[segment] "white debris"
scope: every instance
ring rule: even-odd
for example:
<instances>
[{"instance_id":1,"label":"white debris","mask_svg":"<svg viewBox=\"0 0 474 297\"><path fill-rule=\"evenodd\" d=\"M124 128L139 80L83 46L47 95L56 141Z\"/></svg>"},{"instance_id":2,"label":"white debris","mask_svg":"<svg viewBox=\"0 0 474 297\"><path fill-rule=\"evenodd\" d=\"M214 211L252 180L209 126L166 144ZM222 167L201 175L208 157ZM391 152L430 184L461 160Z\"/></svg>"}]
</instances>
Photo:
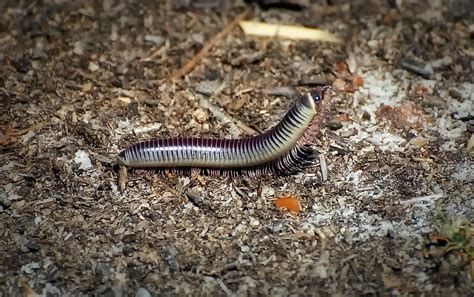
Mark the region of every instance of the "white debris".
<instances>
[{"instance_id":1,"label":"white debris","mask_svg":"<svg viewBox=\"0 0 474 297\"><path fill-rule=\"evenodd\" d=\"M365 79L364 88L360 89L359 93L361 98L369 98L366 105L366 111L373 115L381 105L396 105L402 101L406 95L405 89L409 89L407 85L405 87L403 80L397 81L398 79L394 78L391 73L381 70L375 70L365 74Z\"/></svg>"},{"instance_id":2,"label":"white debris","mask_svg":"<svg viewBox=\"0 0 474 297\"><path fill-rule=\"evenodd\" d=\"M463 182L470 183L474 182L474 166L472 162L468 161L467 161L463 163L456 164L455 168L455 172L453 172L452 177L453 178L459 181Z\"/></svg>"},{"instance_id":3,"label":"white debris","mask_svg":"<svg viewBox=\"0 0 474 297\"><path fill-rule=\"evenodd\" d=\"M94 62L90 62L89 65L89 67L88 67L91 72L95 72L95 71L99 70L100 66L96 63Z\"/></svg>"},{"instance_id":4,"label":"white debris","mask_svg":"<svg viewBox=\"0 0 474 297\"><path fill-rule=\"evenodd\" d=\"M457 121L452 119L451 118L446 116L447 117L442 117L437 119L437 130L443 138L448 139L456 139L463 136L464 132L467 131L467 127L465 123L461 121Z\"/></svg>"},{"instance_id":5,"label":"white debris","mask_svg":"<svg viewBox=\"0 0 474 297\"><path fill-rule=\"evenodd\" d=\"M449 110L451 113L455 113L455 118L462 118L467 117L470 115L474 115L474 98L471 98L471 100L465 100L462 102L457 101L459 100L453 100L455 99L448 100L448 106Z\"/></svg>"},{"instance_id":6,"label":"white debris","mask_svg":"<svg viewBox=\"0 0 474 297\"><path fill-rule=\"evenodd\" d=\"M86 170L88 170L92 168L93 167L89 156L85 151L81 150L80 150L75 153L75 157L74 161L76 164L80 164L79 169Z\"/></svg>"},{"instance_id":7,"label":"white debris","mask_svg":"<svg viewBox=\"0 0 474 297\"><path fill-rule=\"evenodd\" d=\"M313 274L317 277L324 279L328 277L328 269L330 257L329 251L326 250L326 251L322 253L318 261L315 266L314 271L313 269Z\"/></svg>"},{"instance_id":8,"label":"white debris","mask_svg":"<svg viewBox=\"0 0 474 297\"><path fill-rule=\"evenodd\" d=\"M447 66L453 64L453 59L449 56L445 56L444 58L435 60L430 63L430 66L433 68L438 68Z\"/></svg>"},{"instance_id":9,"label":"white debris","mask_svg":"<svg viewBox=\"0 0 474 297\"><path fill-rule=\"evenodd\" d=\"M166 39L162 36L154 35L145 35L144 38L145 41L153 43L157 46L160 46L164 44L165 40Z\"/></svg>"},{"instance_id":10,"label":"white debris","mask_svg":"<svg viewBox=\"0 0 474 297\"><path fill-rule=\"evenodd\" d=\"M356 185L359 185L362 178L363 172L364 171L360 170L355 171L351 168L347 168L349 169L345 172L344 177L347 182L351 182Z\"/></svg>"},{"instance_id":11,"label":"white debris","mask_svg":"<svg viewBox=\"0 0 474 297\"><path fill-rule=\"evenodd\" d=\"M474 100L474 83L464 82L465 83L461 83L458 90L460 91L462 96L465 100L468 100L472 103Z\"/></svg>"},{"instance_id":12,"label":"white debris","mask_svg":"<svg viewBox=\"0 0 474 297\"><path fill-rule=\"evenodd\" d=\"M37 134L31 130L26 133L26 134L22 136L22 143L24 144L29 143L27 142Z\"/></svg>"},{"instance_id":13,"label":"white debris","mask_svg":"<svg viewBox=\"0 0 474 297\"><path fill-rule=\"evenodd\" d=\"M162 124L160 123L153 123L148 125L140 127L134 129L135 134L147 133L158 130L162 127Z\"/></svg>"},{"instance_id":14,"label":"white debris","mask_svg":"<svg viewBox=\"0 0 474 297\"><path fill-rule=\"evenodd\" d=\"M374 133L371 138L371 142L379 146L379 148L383 151L403 151L403 147L401 145L405 143L406 141L405 139L397 135L396 135L389 133Z\"/></svg>"},{"instance_id":15,"label":"white debris","mask_svg":"<svg viewBox=\"0 0 474 297\"><path fill-rule=\"evenodd\" d=\"M84 49L85 45L80 41L78 41L74 43L73 53L80 56L84 55L85 51Z\"/></svg>"},{"instance_id":16,"label":"white debris","mask_svg":"<svg viewBox=\"0 0 474 297\"><path fill-rule=\"evenodd\" d=\"M34 270L41 268L38 262L32 262L27 264L26 264L21 267L21 271L27 274L30 274L34 272Z\"/></svg>"},{"instance_id":17,"label":"white debris","mask_svg":"<svg viewBox=\"0 0 474 297\"><path fill-rule=\"evenodd\" d=\"M443 197L445 195L442 193L438 193L440 194L435 194L431 195L416 197L406 200L400 201L400 204L404 205L413 204L422 204L420 205L427 204L432 205L435 201Z\"/></svg>"},{"instance_id":18,"label":"white debris","mask_svg":"<svg viewBox=\"0 0 474 297\"><path fill-rule=\"evenodd\" d=\"M440 199L440 193L424 197L415 197L413 200L409 199L407 203L401 203L400 207L405 208L412 204L422 204L417 208L416 219L412 220L408 225L405 221L393 220L389 220L377 214L372 214L366 211L360 212L357 208L353 200L348 197L339 197L337 207L331 206L321 203L316 203L312 206L312 210L308 222L319 228L322 226L335 226L338 224L344 224L344 228L337 227L337 234L340 234L335 240L347 240L347 235L350 235L350 240L355 242L360 241L365 241L375 237L384 237L389 233L395 237L404 238L408 236L412 239L417 238L421 238L423 233L428 233L432 231L432 226L429 221L425 219L426 215L434 209L436 199ZM367 197L360 196L360 199L370 199ZM387 195L387 193L381 193L381 195Z\"/></svg>"}]
</instances>

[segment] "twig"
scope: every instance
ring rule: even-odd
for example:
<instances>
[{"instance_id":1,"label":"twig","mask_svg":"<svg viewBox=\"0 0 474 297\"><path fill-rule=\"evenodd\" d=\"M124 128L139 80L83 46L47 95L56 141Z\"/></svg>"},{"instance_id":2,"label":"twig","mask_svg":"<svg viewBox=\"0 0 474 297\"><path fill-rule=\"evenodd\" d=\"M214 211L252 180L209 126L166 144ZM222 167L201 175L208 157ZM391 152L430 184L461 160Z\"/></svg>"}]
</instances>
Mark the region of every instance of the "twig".
<instances>
[{"instance_id":1,"label":"twig","mask_svg":"<svg viewBox=\"0 0 474 297\"><path fill-rule=\"evenodd\" d=\"M24 129L20 130L13 129L10 125L7 125L4 129L0 129L0 131L4 135L0 135L0 145L5 146L9 145L15 142L17 142L19 137L31 131L38 130L42 129L46 124L46 122L40 122L42 123L35 124L31 126Z\"/></svg>"},{"instance_id":2,"label":"twig","mask_svg":"<svg viewBox=\"0 0 474 297\"><path fill-rule=\"evenodd\" d=\"M322 181L325 182L327 181L328 177L328 170L326 161L325 156L324 154L319 154L320 168L322 177Z\"/></svg>"},{"instance_id":3,"label":"twig","mask_svg":"<svg viewBox=\"0 0 474 297\"><path fill-rule=\"evenodd\" d=\"M236 25L246 17L250 10L248 7L244 12L239 15L229 24L221 31L210 40L202 49L187 62L184 66L179 69L172 75L171 80L179 80L183 76L191 71L195 66L207 53L217 42L231 32Z\"/></svg>"},{"instance_id":4,"label":"twig","mask_svg":"<svg viewBox=\"0 0 474 297\"><path fill-rule=\"evenodd\" d=\"M257 134L255 130L249 127L242 122L236 119L233 119L228 115L217 107L210 103L206 98L202 98L200 102L200 106L207 109L218 119L222 122L229 125L229 130L233 138L238 138L240 135L240 130L243 130L246 134L251 135Z\"/></svg>"},{"instance_id":5,"label":"twig","mask_svg":"<svg viewBox=\"0 0 474 297\"><path fill-rule=\"evenodd\" d=\"M443 197L443 196L442 192L441 194L436 194L425 196L423 196L412 198L408 200L401 201L398 203L405 205L410 204L414 204L426 202L431 202Z\"/></svg>"},{"instance_id":6,"label":"twig","mask_svg":"<svg viewBox=\"0 0 474 297\"><path fill-rule=\"evenodd\" d=\"M243 131L245 131L246 135L254 135L258 134L258 132L252 128L242 122L242 121L235 119L237 127Z\"/></svg>"},{"instance_id":7,"label":"twig","mask_svg":"<svg viewBox=\"0 0 474 297\"><path fill-rule=\"evenodd\" d=\"M127 168L124 166L120 166L119 170L118 181L119 188L122 193L126 188L126 187L128 180L128 175Z\"/></svg>"},{"instance_id":8,"label":"twig","mask_svg":"<svg viewBox=\"0 0 474 297\"><path fill-rule=\"evenodd\" d=\"M154 123L146 126L141 127L134 129L134 132L135 134L146 133L153 131L159 130L161 128L162 124L160 123Z\"/></svg>"},{"instance_id":9,"label":"twig","mask_svg":"<svg viewBox=\"0 0 474 297\"><path fill-rule=\"evenodd\" d=\"M43 128L43 126L47 123L45 122L41 122L37 124L35 124L27 128L20 130L16 131L15 135L21 135L26 134L26 133L31 131L36 130Z\"/></svg>"},{"instance_id":10,"label":"twig","mask_svg":"<svg viewBox=\"0 0 474 297\"><path fill-rule=\"evenodd\" d=\"M423 66L415 64L416 63L408 59L402 59L400 62L400 67L403 69L412 73L420 76L428 80L433 73L433 71Z\"/></svg>"},{"instance_id":11,"label":"twig","mask_svg":"<svg viewBox=\"0 0 474 297\"><path fill-rule=\"evenodd\" d=\"M215 279L219 285L226 295L227 296L233 296L233 294L231 290L229 289L228 288L220 278L215 278Z\"/></svg>"},{"instance_id":12,"label":"twig","mask_svg":"<svg viewBox=\"0 0 474 297\"><path fill-rule=\"evenodd\" d=\"M289 98L294 98L298 96L298 92L297 91L294 87L288 86L283 86L281 87L275 87L267 89L264 89L263 92L265 94L275 96L283 96Z\"/></svg>"}]
</instances>

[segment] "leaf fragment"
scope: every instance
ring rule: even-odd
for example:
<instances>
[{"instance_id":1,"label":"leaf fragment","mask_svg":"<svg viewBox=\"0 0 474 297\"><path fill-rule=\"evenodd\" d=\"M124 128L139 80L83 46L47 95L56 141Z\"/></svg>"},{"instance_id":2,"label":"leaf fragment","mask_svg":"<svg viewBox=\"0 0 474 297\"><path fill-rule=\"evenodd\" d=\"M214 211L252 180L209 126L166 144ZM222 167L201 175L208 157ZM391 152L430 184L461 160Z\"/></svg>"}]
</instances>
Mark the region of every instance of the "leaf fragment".
<instances>
[{"instance_id":1,"label":"leaf fragment","mask_svg":"<svg viewBox=\"0 0 474 297\"><path fill-rule=\"evenodd\" d=\"M302 209L301 205L297 197L291 196L283 196L285 197L280 197L275 200L275 204L277 208L283 209L294 213L299 213Z\"/></svg>"}]
</instances>

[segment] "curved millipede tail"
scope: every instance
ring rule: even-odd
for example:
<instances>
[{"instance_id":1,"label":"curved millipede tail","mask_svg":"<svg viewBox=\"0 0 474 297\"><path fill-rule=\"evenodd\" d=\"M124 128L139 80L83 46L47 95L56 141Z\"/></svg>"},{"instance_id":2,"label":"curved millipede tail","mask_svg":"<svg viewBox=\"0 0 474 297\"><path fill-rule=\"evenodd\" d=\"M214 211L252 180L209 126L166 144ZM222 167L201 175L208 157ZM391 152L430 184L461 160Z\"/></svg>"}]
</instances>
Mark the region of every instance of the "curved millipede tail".
<instances>
[{"instance_id":1,"label":"curved millipede tail","mask_svg":"<svg viewBox=\"0 0 474 297\"><path fill-rule=\"evenodd\" d=\"M267 132L257 136L237 139L198 138L190 137L158 138L143 141L130 146L117 155L117 164L139 171L144 170L159 172L177 172L185 174L196 172L204 175L247 176L255 176L265 174L289 175L300 171L312 162L315 157L315 153L312 144L324 123L328 110L328 105L324 96L329 86L318 87L315 92L304 94L300 98L277 125Z\"/></svg>"}]
</instances>

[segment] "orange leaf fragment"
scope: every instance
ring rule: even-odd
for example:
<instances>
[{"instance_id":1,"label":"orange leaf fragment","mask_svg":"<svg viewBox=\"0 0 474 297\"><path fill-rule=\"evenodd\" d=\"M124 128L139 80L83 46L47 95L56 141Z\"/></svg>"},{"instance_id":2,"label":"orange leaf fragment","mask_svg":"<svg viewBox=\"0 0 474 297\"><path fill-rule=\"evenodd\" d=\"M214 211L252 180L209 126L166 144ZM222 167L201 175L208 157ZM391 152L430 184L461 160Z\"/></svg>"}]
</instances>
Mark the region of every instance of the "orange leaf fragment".
<instances>
[{"instance_id":1,"label":"orange leaf fragment","mask_svg":"<svg viewBox=\"0 0 474 297\"><path fill-rule=\"evenodd\" d=\"M341 62L336 62L334 65L334 67L336 71L339 76L345 76L349 75L349 69L346 63L347 62L339 61Z\"/></svg>"},{"instance_id":2,"label":"orange leaf fragment","mask_svg":"<svg viewBox=\"0 0 474 297\"><path fill-rule=\"evenodd\" d=\"M364 85L364 79L360 76L357 75L353 77L353 86L356 88L360 87Z\"/></svg>"},{"instance_id":3,"label":"orange leaf fragment","mask_svg":"<svg viewBox=\"0 0 474 297\"><path fill-rule=\"evenodd\" d=\"M417 84L414 89L415 93L418 95L423 95L427 93L428 91L429 90L425 87L421 85Z\"/></svg>"},{"instance_id":4,"label":"orange leaf fragment","mask_svg":"<svg viewBox=\"0 0 474 297\"><path fill-rule=\"evenodd\" d=\"M277 208L284 209L295 213L299 213L302 209L301 205L299 201L296 197L292 196L285 196L287 197L282 197L278 198L275 200L275 204Z\"/></svg>"}]
</instances>

